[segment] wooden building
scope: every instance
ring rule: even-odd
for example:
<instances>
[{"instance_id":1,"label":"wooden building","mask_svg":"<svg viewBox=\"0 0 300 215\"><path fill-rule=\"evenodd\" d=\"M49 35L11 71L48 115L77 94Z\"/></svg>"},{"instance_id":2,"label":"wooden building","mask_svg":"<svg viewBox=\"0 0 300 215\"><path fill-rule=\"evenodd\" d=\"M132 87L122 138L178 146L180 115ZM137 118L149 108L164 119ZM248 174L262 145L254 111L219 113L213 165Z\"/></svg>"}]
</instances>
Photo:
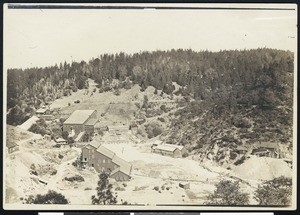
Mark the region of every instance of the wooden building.
<instances>
[{"instance_id":1,"label":"wooden building","mask_svg":"<svg viewBox=\"0 0 300 215\"><path fill-rule=\"evenodd\" d=\"M252 151L252 154L259 156L263 156L275 158L281 158L281 153L279 144L274 142L262 142L260 143L256 143Z\"/></svg>"},{"instance_id":2,"label":"wooden building","mask_svg":"<svg viewBox=\"0 0 300 215\"><path fill-rule=\"evenodd\" d=\"M96 114L96 110L75 110L70 116L63 124L63 130L68 132L69 134L73 129L76 137L79 133L84 132L90 134L94 132L94 125L96 124L97 120L96 121L97 116Z\"/></svg>"},{"instance_id":3,"label":"wooden building","mask_svg":"<svg viewBox=\"0 0 300 215\"><path fill-rule=\"evenodd\" d=\"M245 154L249 151L248 150L246 147L242 146L237 146L237 147L234 151L238 153L239 154Z\"/></svg>"},{"instance_id":4,"label":"wooden building","mask_svg":"<svg viewBox=\"0 0 300 215\"><path fill-rule=\"evenodd\" d=\"M179 149L181 153L182 158L184 155L184 154L188 153L188 152L185 146L172 144L164 144L164 145L172 147L175 147Z\"/></svg>"},{"instance_id":5,"label":"wooden building","mask_svg":"<svg viewBox=\"0 0 300 215\"><path fill-rule=\"evenodd\" d=\"M68 141L62 138L58 138L54 140L56 141L55 142L56 144L64 147L69 146L68 142L66 142Z\"/></svg>"},{"instance_id":6,"label":"wooden building","mask_svg":"<svg viewBox=\"0 0 300 215\"><path fill-rule=\"evenodd\" d=\"M157 141L154 142L151 147L151 151L158 154L170 156L176 158L182 157L187 153L187 149L184 146L172 144L163 144L162 141L157 140Z\"/></svg>"},{"instance_id":7,"label":"wooden building","mask_svg":"<svg viewBox=\"0 0 300 215\"><path fill-rule=\"evenodd\" d=\"M168 156L176 158L182 157L181 151L176 147L172 146L168 146L164 144L160 145L157 145L152 147L152 152L166 156Z\"/></svg>"},{"instance_id":8,"label":"wooden building","mask_svg":"<svg viewBox=\"0 0 300 215\"><path fill-rule=\"evenodd\" d=\"M186 182L180 182L179 184L179 188L180 187L184 189L190 189L190 183Z\"/></svg>"},{"instance_id":9,"label":"wooden building","mask_svg":"<svg viewBox=\"0 0 300 215\"><path fill-rule=\"evenodd\" d=\"M113 178L118 181L126 181L130 179L131 169L132 171L132 165L126 161L117 156L115 153L100 144L102 143L93 141L88 144L82 149L82 163L87 166L94 167L97 172L101 172L103 171L108 172L110 173L110 177Z\"/></svg>"},{"instance_id":10,"label":"wooden building","mask_svg":"<svg viewBox=\"0 0 300 215\"><path fill-rule=\"evenodd\" d=\"M12 140L11 140L8 138L6 142L6 146L7 150L8 153L12 153L19 150L19 145Z\"/></svg>"}]
</instances>

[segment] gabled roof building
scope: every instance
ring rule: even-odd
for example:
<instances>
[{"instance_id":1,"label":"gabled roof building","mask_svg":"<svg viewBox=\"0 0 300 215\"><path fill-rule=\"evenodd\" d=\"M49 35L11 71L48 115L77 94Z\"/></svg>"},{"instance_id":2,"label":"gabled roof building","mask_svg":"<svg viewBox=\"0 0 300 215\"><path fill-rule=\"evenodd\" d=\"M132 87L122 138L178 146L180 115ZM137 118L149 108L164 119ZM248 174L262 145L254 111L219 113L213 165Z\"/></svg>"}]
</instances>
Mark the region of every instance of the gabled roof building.
<instances>
[{"instance_id":1,"label":"gabled roof building","mask_svg":"<svg viewBox=\"0 0 300 215\"><path fill-rule=\"evenodd\" d=\"M97 121L97 117L96 110L75 110L63 124L63 130L68 132L69 133L74 130L75 134L74 138L76 139L77 135L81 134L81 136L84 136L84 134L88 134L90 135L94 133L94 128ZM80 132L84 132L83 134ZM78 138L81 139L83 138Z\"/></svg>"},{"instance_id":2,"label":"gabled roof building","mask_svg":"<svg viewBox=\"0 0 300 215\"><path fill-rule=\"evenodd\" d=\"M128 162L124 160L119 157L112 151L101 145L101 142L100 142L93 141L88 144L82 149L82 163L87 166L94 167L97 172L101 172L103 171L108 172L110 173L110 177L113 178L118 181L126 181L130 179L131 169L132 171L132 165Z\"/></svg>"}]
</instances>

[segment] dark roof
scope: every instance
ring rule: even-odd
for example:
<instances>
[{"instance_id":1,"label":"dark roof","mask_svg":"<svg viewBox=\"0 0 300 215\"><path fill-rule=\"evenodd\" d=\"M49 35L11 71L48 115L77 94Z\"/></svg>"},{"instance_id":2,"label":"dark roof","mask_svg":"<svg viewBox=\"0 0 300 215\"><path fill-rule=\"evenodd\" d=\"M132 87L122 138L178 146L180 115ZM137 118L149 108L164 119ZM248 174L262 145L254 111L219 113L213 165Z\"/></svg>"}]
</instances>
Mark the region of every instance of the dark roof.
<instances>
[{"instance_id":1,"label":"dark roof","mask_svg":"<svg viewBox=\"0 0 300 215\"><path fill-rule=\"evenodd\" d=\"M256 145L259 147L268 148L272 148L276 149L279 148L279 144L275 142L260 142L262 143Z\"/></svg>"},{"instance_id":2,"label":"dark roof","mask_svg":"<svg viewBox=\"0 0 300 215\"><path fill-rule=\"evenodd\" d=\"M87 125L95 125L96 124L98 120L93 118L91 119L90 119L84 124Z\"/></svg>"},{"instance_id":3,"label":"dark roof","mask_svg":"<svg viewBox=\"0 0 300 215\"><path fill-rule=\"evenodd\" d=\"M18 144L16 144L13 140L7 139L6 143L6 147L8 148L12 148L13 147L18 146Z\"/></svg>"},{"instance_id":4,"label":"dark roof","mask_svg":"<svg viewBox=\"0 0 300 215\"><path fill-rule=\"evenodd\" d=\"M248 149L246 147L242 146L237 146L236 150L241 151L245 151L243 150L247 151Z\"/></svg>"},{"instance_id":5,"label":"dark roof","mask_svg":"<svg viewBox=\"0 0 300 215\"><path fill-rule=\"evenodd\" d=\"M172 146L164 145L156 145L158 146L154 146L153 149L156 150L156 149L159 150L163 151L174 152L176 150L180 150L175 146L177 145Z\"/></svg>"}]
</instances>

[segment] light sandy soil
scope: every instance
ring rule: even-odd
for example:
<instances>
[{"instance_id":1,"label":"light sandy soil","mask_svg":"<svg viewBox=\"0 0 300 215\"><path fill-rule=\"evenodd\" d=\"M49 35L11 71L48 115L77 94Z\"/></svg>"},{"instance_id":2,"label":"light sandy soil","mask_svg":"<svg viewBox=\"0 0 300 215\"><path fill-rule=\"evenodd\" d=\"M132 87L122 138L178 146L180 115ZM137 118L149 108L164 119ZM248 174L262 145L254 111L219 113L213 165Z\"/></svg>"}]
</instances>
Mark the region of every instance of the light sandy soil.
<instances>
[{"instance_id":1,"label":"light sandy soil","mask_svg":"<svg viewBox=\"0 0 300 215\"><path fill-rule=\"evenodd\" d=\"M290 176L292 171L282 160L278 159L252 157L241 165L228 170L209 161L204 163L188 158L173 158L152 153L150 147L154 140L142 141L129 132L117 137L120 139L128 139L128 143L110 144L105 144L105 146L133 165L132 176L131 180L127 182L118 182L111 180L113 191L117 197L118 203L126 202L132 204L144 204L148 205L163 204L185 204L190 203L203 204L206 200L206 196L215 190L215 184L222 179L241 180L240 186L242 190L251 194L251 204L257 204L253 198L253 192L261 181L282 175ZM26 134L18 129L14 137L20 146L20 150L7 156L5 160L5 172L6 202L13 203L19 203L23 201L19 198L25 198L31 195L44 194L51 190L64 194L71 204L91 204L91 196L95 194L98 180L98 174L92 167L81 170L74 167L72 163L80 154L81 148L53 148L54 143L43 140L41 136L30 133ZM58 107L62 108L61 113L67 116L77 109L96 109L101 120L126 122L137 109L134 103L142 103L145 95L149 95L149 101L166 102L171 101L166 94L162 97L153 94L154 88L149 86L142 94L137 84L128 90L121 89L121 95L117 96L110 92L101 93L97 91L91 95L91 93L95 87L95 83L90 80L89 95L86 90L80 90L70 96L55 101L51 104L51 108ZM30 168L32 164L39 168L49 165L57 170L56 175L45 174L37 176L30 174ZM63 178L78 175L84 178L84 182L68 182ZM190 189L179 188L179 182L190 182ZM105 140L117 138L106 133L103 137L97 136L97 140L103 139ZM80 104L74 104L74 100L80 100ZM114 190L117 188L124 188L124 191ZM59 154L63 155L63 158L58 158ZM156 191L153 187L158 187ZM48 184L40 183L43 181ZM102 112L106 114L101 116Z\"/></svg>"},{"instance_id":2,"label":"light sandy soil","mask_svg":"<svg viewBox=\"0 0 300 215\"><path fill-rule=\"evenodd\" d=\"M196 161L184 158L173 158L153 153L150 150L151 143L147 143L145 144L105 144L105 146L113 151L122 158L133 164L132 178L129 182L125 182L126 186L125 188L121 182L115 184L115 186L124 187L126 191L118 191L118 201L125 200L129 203L136 204L152 204L197 203L201 204L205 202L207 194L212 192L215 188L214 184L220 180L221 177L220 173L212 172L200 166L198 162ZM190 183L190 189L186 190L179 187L179 182L185 182L185 181ZM155 185L159 187L159 191L154 190Z\"/></svg>"},{"instance_id":3,"label":"light sandy soil","mask_svg":"<svg viewBox=\"0 0 300 215\"><path fill-rule=\"evenodd\" d=\"M287 167L278 159L252 157L243 164L235 168L231 171L218 166L208 161L204 163L187 158L173 158L153 153L151 153L150 147L153 142L153 140L147 142L141 143L132 142L115 144L104 144L104 146L115 152L119 156L129 162L133 165L132 176L131 180L127 182L117 182L112 179L110 180L113 185L113 191L117 198L119 204L126 202L132 204L144 204L148 205L163 204L184 204L189 203L200 204L204 204L206 200L206 196L215 190L215 184L222 179L238 180L242 180L240 184L242 190L251 194L251 203L256 204L252 194L262 179L270 178L284 174L288 177L291 173L291 169ZM8 156L5 163L6 167L6 188L7 196L6 201L10 203L19 203L23 201L19 198L25 198L30 195L45 194L50 190L54 190L65 195L71 204L91 204L91 196L96 194L96 190L99 174L92 168L88 168L81 170L74 167L72 163L80 154L81 148L64 148L58 149L52 147L53 143L48 142L42 139L37 140L33 145L29 143L39 136L32 135L31 138L19 141L20 150ZM38 167L51 164L57 171L56 175L45 174L37 176L30 174L30 167L33 163ZM66 177L75 176L79 175L84 178L84 182L70 182L63 179ZM190 183L190 189L184 189L179 187L179 182L186 182ZM124 138L130 139L131 134L130 132L120 135ZM262 164L261 168L254 166L258 162ZM58 158L59 153L64 156L62 159ZM119 188L126 189L123 191L115 190ZM42 181L46 182L47 184L40 183ZM262 174L257 174L258 170Z\"/></svg>"}]
</instances>

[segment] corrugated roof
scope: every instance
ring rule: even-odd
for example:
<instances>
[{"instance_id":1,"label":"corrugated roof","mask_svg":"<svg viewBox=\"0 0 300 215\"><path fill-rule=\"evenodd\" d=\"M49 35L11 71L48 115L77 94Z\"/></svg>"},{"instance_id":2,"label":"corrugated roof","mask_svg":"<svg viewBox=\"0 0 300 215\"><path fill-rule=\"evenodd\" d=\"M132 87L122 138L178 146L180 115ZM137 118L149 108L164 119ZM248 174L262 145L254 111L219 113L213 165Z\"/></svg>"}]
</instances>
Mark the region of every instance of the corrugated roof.
<instances>
[{"instance_id":1,"label":"corrugated roof","mask_svg":"<svg viewBox=\"0 0 300 215\"><path fill-rule=\"evenodd\" d=\"M46 112L48 110L45 108L41 108L37 110L36 113L42 113L42 114Z\"/></svg>"},{"instance_id":2,"label":"corrugated roof","mask_svg":"<svg viewBox=\"0 0 300 215\"><path fill-rule=\"evenodd\" d=\"M7 148L11 148L17 146L19 145L15 143L14 140L12 140L8 138L6 142L6 146Z\"/></svg>"},{"instance_id":3,"label":"corrugated roof","mask_svg":"<svg viewBox=\"0 0 300 215\"><path fill-rule=\"evenodd\" d=\"M101 145L97 150L97 152L98 152L106 156L107 157L112 159L114 157L115 153L113 152Z\"/></svg>"},{"instance_id":4,"label":"corrugated roof","mask_svg":"<svg viewBox=\"0 0 300 215\"><path fill-rule=\"evenodd\" d=\"M38 120L40 119L36 116L33 116L27 120L22 124L18 126L18 127L22 129L27 130L35 123L36 123L37 119Z\"/></svg>"},{"instance_id":5,"label":"corrugated roof","mask_svg":"<svg viewBox=\"0 0 300 215\"><path fill-rule=\"evenodd\" d=\"M90 119L84 124L87 125L95 125L96 124L98 120L94 118Z\"/></svg>"},{"instance_id":6,"label":"corrugated roof","mask_svg":"<svg viewBox=\"0 0 300 215\"><path fill-rule=\"evenodd\" d=\"M112 160L112 162L119 166L119 168L118 168L113 171L112 171L111 175L112 175L117 172L120 171L124 173L125 174L130 175L132 167L132 165L128 162L122 159L116 155L115 155Z\"/></svg>"},{"instance_id":7,"label":"corrugated roof","mask_svg":"<svg viewBox=\"0 0 300 215\"><path fill-rule=\"evenodd\" d=\"M164 144L164 145L172 147L175 147L179 149L180 150L181 150L185 147L181 145L169 144Z\"/></svg>"},{"instance_id":8,"label":"corrugated roof","mask_svg":"<svg viewBox=\"0 0 300 215\"><path fill-rule=\"evenodd\" d=\"M55 142L59 143L60 142L68 142L64 139L62 138L59 138L55 139Z\"/></svg>"},{"instance_id":9,"label":"corrugated roof","mask_svg":"<svg viewBox=\"0 0 300 215\"><path fill-rule=\"evenodd\" d=\"M91 141L93 142L89 142L89 144L87 144L97 149L101 144L101 142L95 141Z\"/></svg>"},{"instance_id":10,"label":"corrugated roof","mask_svg":"<svg viewBox=\"0 0 300 215\"><path fill-rule=\"evenodd\" d=\"M84 124L84 122L86 122L90 116L94 113L95 110L75 110L70 116L64 123L65 124Z\"/></svg>"},{"instance_id":11,"label":"corrugated roof","mask_svg":"<svg viewBox=\"0 0 300 215\"><path fill-rule=\"evenodd\" d=\"M279 144L275 142L262 142L261 144L257 144L258 147L270 148L274 148L275 149L279 148Z\"/></svg>"},{"instance_id":12,"label":"corrugated roof","mask_svg":"<svg viewBox=\"0 0 300 215\"><path fill-rule=\"evenodd\" d=\"M171 146L163 145L158 145L153 148L154 149L159 149L160 150L172 152L176 150L177 149L179 148Z\"/></svg>"},{"instance_id":13,"label":"corrugated roof","mask_svg":"<svg viewBox=\"0 0 300 215\"><path fill-rule=\"evenodd\" d=\"M242 151L243 150L248 150L246 147L242 146L237 146L236 150Z\"/></svg>"}]
</instances>

